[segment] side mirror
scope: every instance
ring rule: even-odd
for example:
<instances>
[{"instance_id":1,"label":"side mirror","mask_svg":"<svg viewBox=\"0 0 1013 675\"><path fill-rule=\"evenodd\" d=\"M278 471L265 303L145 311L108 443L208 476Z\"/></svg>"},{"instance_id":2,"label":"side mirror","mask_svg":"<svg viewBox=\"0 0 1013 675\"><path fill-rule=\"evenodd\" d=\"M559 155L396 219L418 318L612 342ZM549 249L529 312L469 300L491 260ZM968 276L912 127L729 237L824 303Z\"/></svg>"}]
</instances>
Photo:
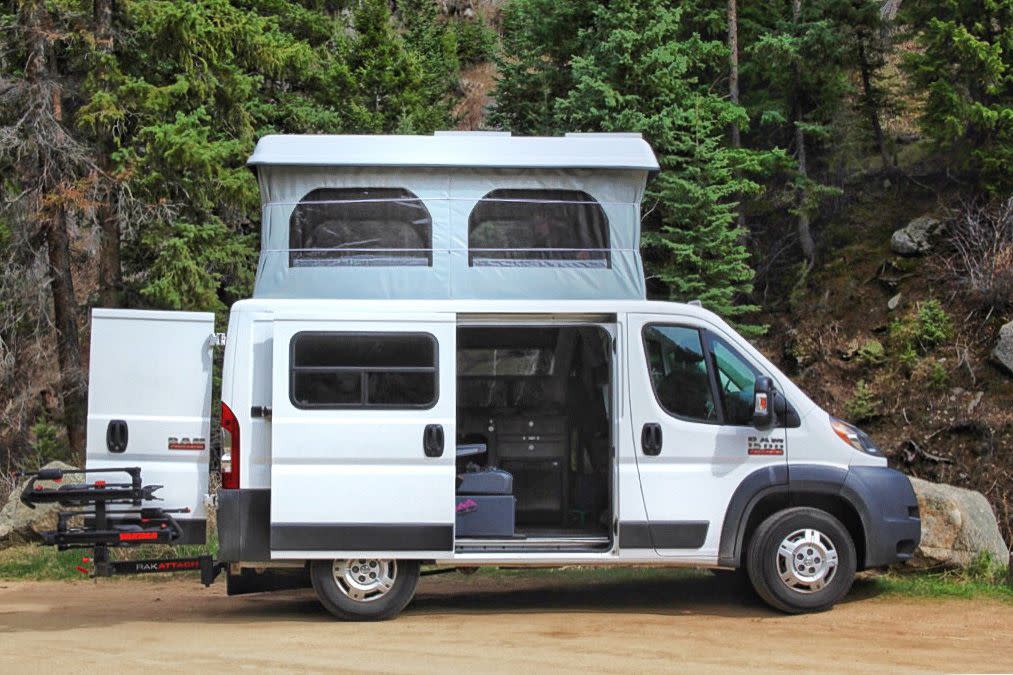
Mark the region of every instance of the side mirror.
<instances>
[{"instance_id":1,"label":"side mirror","mask_svg":"<svg viewBox=\"0 0 1013 675\"><path fill-rule=\"evenodd\" d=\"M754 387L752 424L756 428L761 430L770 428L775 423L775 416L773 408L774 392L773 382L770 377L762 376L758 376L755 381Z\"/></svg>"}]
</instances>

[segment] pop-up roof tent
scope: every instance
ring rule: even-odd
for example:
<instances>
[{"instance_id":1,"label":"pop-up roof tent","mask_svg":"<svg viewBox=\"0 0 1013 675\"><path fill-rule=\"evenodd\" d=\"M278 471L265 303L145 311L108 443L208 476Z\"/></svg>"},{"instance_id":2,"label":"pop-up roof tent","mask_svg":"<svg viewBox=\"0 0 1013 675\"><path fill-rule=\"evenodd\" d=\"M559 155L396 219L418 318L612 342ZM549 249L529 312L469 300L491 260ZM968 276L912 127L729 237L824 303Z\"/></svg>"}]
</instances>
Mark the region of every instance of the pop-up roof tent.
<instances>
[{"instance_id":1,"label":"pop-up roof tent","mask_svg":"<svg viewBox=\"0 0 1013 675\"><path fill-rule=\"evenodd\" d=\"M513 137L508 133L438 132L433 136L268 136L261 139L248 163L257 172L263 201L262 249L253 296L279 298L492 298L642 299L646 295L639 251L640 205L648 175L659 168L650 146L637 134L568 134L564 137Z\"/></svg>"}]
</instances>

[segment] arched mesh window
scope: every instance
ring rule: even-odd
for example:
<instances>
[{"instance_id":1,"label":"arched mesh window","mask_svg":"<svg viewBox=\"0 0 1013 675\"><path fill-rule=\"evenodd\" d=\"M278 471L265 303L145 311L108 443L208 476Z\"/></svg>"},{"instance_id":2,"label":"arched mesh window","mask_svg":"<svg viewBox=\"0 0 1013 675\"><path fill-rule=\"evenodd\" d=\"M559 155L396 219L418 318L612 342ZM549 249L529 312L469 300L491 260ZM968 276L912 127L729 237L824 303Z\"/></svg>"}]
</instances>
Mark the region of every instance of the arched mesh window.
<instances>
[{"instance_id":1,"label":"arched mesh window","mask_svg":"<svg viewBox=\"0 0 1013 675\"><path fill-rule=\"evenodd\" d=\"M307 194L295 208L290 219L289 266L432 266L432 219L423 201L410 191L399 188L319 188Z\"/></svg>"},{"instance_id":2,"label":"arched mesh window","mask_svg":"<svg viewBox=\"0 0 1013 675\"><path fill-rule=\"evenodd\" d=\"M601 205L584 191L549 189L498 189L487 193L476 205L469 218L469 266L524 266L611 267L608 219Z\"/></svg>"}]
</instances>

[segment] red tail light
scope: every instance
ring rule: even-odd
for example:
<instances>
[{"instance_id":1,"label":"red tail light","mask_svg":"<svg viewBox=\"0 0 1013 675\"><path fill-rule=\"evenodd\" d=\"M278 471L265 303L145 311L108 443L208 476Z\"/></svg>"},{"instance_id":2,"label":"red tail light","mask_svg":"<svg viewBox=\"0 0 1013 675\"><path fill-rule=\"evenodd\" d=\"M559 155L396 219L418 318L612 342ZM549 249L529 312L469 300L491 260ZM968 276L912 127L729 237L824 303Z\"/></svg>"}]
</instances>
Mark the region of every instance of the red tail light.
<instances>
[{"instance_id":1,"label":"red tail light","mask_svg":"<svg viewBox=\"0 0 1013 675\"><path fill-rule=\"evenodd\" d=\"M221 448L220 471L222 488L229 489L239 489L240 485L239 471L240 467L240 431L238 421L229 407L223 402L221 408Z\"/></svg>"}]
</instances>

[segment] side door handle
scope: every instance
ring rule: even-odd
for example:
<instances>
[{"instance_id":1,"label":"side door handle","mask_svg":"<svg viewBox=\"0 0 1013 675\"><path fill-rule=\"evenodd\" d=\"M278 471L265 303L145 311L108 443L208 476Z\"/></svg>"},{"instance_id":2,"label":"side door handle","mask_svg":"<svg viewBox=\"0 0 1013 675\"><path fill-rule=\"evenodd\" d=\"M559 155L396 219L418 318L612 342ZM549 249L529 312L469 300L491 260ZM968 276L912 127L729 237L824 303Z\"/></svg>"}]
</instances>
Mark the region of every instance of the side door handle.
<instances>
[{"instance_id":1,"label":"side door handle","mask_svg":"<svg viewBox=\"0 0 1013 675\"><path fill-rule=\"evenodd\" d=\"M107 448L110 453L121 453L125 452L128 442L128 426L125 420L111 420L107 426L107 434L106 436Z\"/></svg>"},{"instance_id":2,"label":"side door handle","mask_svg":"<svg viewBox=\"0 0 1013 675\"><path fill-rule=\"evenodd\" d=\"M662 430L660 424L656 423L645 423L642 429L641 442L643 452L645 455L656 456L660 454L662 447Z\"/></svg>"},{"instance_id":3,"label":"side door handle","mask_svg":"<svg viewBox=\"0 0 1013 675\"><path fill-rule=\"evenodd\" d=\"M430 424L425 427L423 438L423 442L424 452L427 457L442 457L444 450L444 431L442 425L436 424Z\"/></svg>"}]
</instances>

